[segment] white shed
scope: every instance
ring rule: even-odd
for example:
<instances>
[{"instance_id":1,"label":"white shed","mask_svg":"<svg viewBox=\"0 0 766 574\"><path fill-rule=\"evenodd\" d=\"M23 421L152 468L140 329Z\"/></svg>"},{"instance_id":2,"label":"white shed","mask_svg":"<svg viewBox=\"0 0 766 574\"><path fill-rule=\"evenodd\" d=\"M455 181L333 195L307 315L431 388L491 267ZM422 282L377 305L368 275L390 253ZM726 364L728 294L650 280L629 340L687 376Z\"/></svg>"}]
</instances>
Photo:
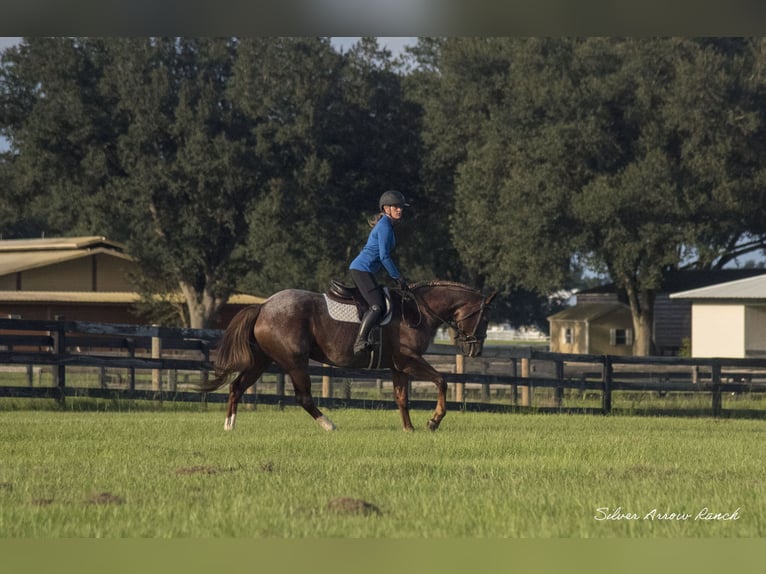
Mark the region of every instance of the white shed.
<instances>
[{"instance_id":1,"label":"white shed","mask_svg":"<svg viewBox=\"0 0 766 574\"><path fill-rule=\"evenodd\" d=\"M738 358L766 356L766 274L671 294L670 300L689 300L692 304L691 327L691 352L693 357L727 357Z\"/></svg>"}]
</instances>

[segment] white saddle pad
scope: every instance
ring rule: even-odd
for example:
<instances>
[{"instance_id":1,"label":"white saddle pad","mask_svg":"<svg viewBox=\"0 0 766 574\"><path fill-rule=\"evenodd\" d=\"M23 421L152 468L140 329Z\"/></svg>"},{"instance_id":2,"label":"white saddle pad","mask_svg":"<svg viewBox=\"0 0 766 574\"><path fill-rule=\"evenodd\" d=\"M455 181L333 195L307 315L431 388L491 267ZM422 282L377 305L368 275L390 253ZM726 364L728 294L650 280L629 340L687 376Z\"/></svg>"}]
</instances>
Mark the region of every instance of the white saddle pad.
<instances>
[{"instance_id":1,"label":"white saddle pad","mask_svg":"<svg viewBox=\"0 0 766 574\"><path fill-rule=\"evenodd\" d=\"M350 304L341 303L328 297L325 292L324 296L329 314L332 319L343 322L358 323L362 322L359 319L356 305L352 303ZM386 325L390 322L392 315L391 311L392 307L388 288L384 288L384 294L386 301L387 312L383 319L378 325L382 326Z\"/></svg>"}]
</instances>

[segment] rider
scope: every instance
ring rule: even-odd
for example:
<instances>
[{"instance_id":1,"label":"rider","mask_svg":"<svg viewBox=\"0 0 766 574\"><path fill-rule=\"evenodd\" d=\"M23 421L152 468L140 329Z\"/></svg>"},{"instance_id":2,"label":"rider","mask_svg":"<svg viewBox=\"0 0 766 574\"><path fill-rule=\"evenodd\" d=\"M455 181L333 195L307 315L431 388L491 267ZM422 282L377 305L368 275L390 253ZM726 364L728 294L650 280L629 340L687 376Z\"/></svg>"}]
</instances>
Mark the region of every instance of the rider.
<instances>
[{"instance_id":1,"label":"rider","mask_svg":"<svg viewBox=\"0 0 766 574\"><path fill-rule=\"evenodd\" d=\"M349 268L352 279L369 306L362 319L357 338L354 344L354 354L361 354L370 348L369 334L373 326L377 324L383 313L384 303L383 293L375 278L375 274L383 267L402 290L407 288L407 282L397 268L391 257L391 253L395 246L395 239L393 226L401 220L404 207L409 207L403 194L393 189L383 193L379 200L380 213L368 222L372 228L366 244L359 254L351 263Z\"/></svg>"}]
</instances>

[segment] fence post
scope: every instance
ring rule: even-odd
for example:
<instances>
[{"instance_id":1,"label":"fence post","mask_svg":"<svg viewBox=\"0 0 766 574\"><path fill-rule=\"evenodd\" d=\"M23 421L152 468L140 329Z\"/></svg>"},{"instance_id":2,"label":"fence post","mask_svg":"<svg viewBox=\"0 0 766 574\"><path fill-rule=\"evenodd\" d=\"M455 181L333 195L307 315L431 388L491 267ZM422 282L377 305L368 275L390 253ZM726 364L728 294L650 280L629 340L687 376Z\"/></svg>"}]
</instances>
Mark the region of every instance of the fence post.
<instances>
[{"instance_id":1,"label":"fence post","mask_svg":"<svg viewBox=\"0 0 766 574\"><path fill-rule=\"evenodd\" d=\"M612 393L613 371L613 367L611 357L606 354L603 358L603 371L602 380L603 384L602 403L602 414L610 414L612 407Z\"/></svg>"},{"instance_id":2,"label":"fence post","mask_svg":"<svg viewBox=\"0 0 766 574\"><path fill-rule=\"evenodd\" d=\"M563 400L563 393L564 371L564 364L563 360L555 360L555 368L557 383L557 385L554 390L554 407L561 408Z\"/></svg>"},{"instance_id":3,"label":"fence post","mask_svg":"<svg viewBox=\"0 0 766 574\"><path fill-rule=\"evenodd\" d=\"M201 341L201 351L203 356L203 360L206 364L210 362L210 354L211 346L209 341ZM203 369L200 374L200 380L202 385L204 385L208 382L209 373L207 369Z\"/></svg>"},{"instance_id":4,"label":"fence post","mask_svg":"<svg viewBox=\"0 0 766 574\"><path fill-rule=\"evenodd\" d=\"M54 384L56 388L56 400L59 405L63 406L65 402L66 368L63 362L63 356L66 351L64 319L64 315L55 315L54 318L58 323L55 330L51 334L53 341L53 352L57 360L56 366L53 371Z\"/></svg>"},{"instance_id":5,"label":"fence post","mask_svg":"<svg viewBox=\"0 0 766 574\"><path fill-rule=\"evenodd\" d=\"M280 398L279 405L280 409L284 408L285 388L285 377L284 373L280 371L276 375L276 395Z\"/></svg>"},{"instance_id":6,"label":"fence post","mask_svg":"<svg viewBox=\"0 0 766 574\"><path fill-rule=\"evenodd\" d=\"M125 343L128 353L128 357L131 359L135 358L135 340L132 338L126 338ZM135 367L128 367L128 384L130 392L135 390Z\"/></svg>"},{"instance_id":7,"label":"fence post","mask_svg":"<svg viewBox=\"0 0 766 574\"><path fill-rule=\"evenodd\" d=\"M529 385L521 385L521 406L531 406L531 389ZM530 372L530 359L525 357L521 359L521 378L529 378Z\"/></svg>"},{"instance_id":8,"label":"fence post","mask_svg":"<svg viewBox=\"0 0 766 574\"><path fill-rule=\"evenodd\" d=\"M721 371L721 363L715 362L712 366L712 413L714 417L718 417L721 415L722 405L722 394Z\"/></svg>"},{"instance_id":9,"label":"fence post","mask_svg":"<svg viewBox=\"0 0 766 574\"><path fill-rule=\"evenodd\" d=\"M485 402L489 402L491 393L490 384L489 382L482 382L481 387L481 400ZM483 375L487 375L490 369L488 361L482 361L482 367L481 371Z\"/></svg>"},{"instance_id":10,"label":"fence post","mask_svg":"<svg viewBox=\"0 0 766 574\"><path fill-rule=\"evenodd\" d=\"M511 404L516 406L518 402L518 386L515 382L511 385L510 394ZM516 377L518 372L517 365L517 359L512 357L511 362L511 373L512 377Z\"/></svg>"},{"instance_id":11,"label":"fence post","mask_svg":"<svg viewBox=\"0 0 766 574\"><path fill-rule=\"evenodd\" d=\"M151 339L151 359L160 359L162 354L162 340L157 332ZM162 376L162 370L154 368L156 369L152 369L152 391L156 392L161 390ZM152 328L158 330L159 325L153 323Z\"/></svg>"},{"instance_id":12,"label":"fence post","mask_svg":"<svg viewBox=\"0 0 766 574\"><path fill-rule=\"evenodd\" d=\"M331 375L322 375L322 398L331 398L332 394L332 384L333 384ZM326 368L330 368L330 365L326 364L321 365Z\"/></svg>"},{"instance_id":13,"label":"fence post","mask_svg":"<svg viewBox=\"0 0 766 574\"><path fill-rule=\"evenodd\" d=\"M461 404L464 402L465 394L465 382L456 382L455 385L455 401ZM458 353L455 357L455 374L464 374L465 370L465 359L462 354Z\"/></svg>"}]
</instances>

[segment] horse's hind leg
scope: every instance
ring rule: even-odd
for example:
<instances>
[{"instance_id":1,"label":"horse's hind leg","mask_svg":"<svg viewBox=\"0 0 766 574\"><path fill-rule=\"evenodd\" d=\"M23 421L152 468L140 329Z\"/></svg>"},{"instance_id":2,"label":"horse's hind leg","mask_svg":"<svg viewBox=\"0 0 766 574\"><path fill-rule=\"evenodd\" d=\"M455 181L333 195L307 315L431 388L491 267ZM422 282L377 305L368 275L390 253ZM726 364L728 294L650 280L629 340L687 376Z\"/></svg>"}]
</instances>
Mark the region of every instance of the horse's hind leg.
<instances>
[{"instance_id":1,"label":"horse's hind leg","mask_svg":"<svg viewBox=\"0 0 766 574\"><path fill-rule=\"evenodd\" d=\"M336 429L336 425L316 407L311 392L311 382L310 377L303 369L295 369L288 372L292 381L295 392L296 400L301 407L308 412L326 431L332 431Z\"/></svg>"},{"instance_id":2,"label":"horse's hind leg","mask_svg":"<svg viewBox=\"0 0 766 574\"><path fill-rule=\"evenodd\" d=\"M392 374L395 398L400 414L404 431L409 432L414 430L410 417L408 400L409 390L409 377L404 373L393 370Z\"/></svg>"},{"instance_id":3,"label":"horse's hind leg","mask_svg":"<svg viewBox=\"0 0 766 574\"><path fill-rule=\"evenodd\" d=\"M234 431L237 412L239 403L244 393L249 387L255 383L271 362L271 360L263 357L259 357L256 364L241 372L229 385L229 396L227 408L227 413L224 426L225 430Z\"/></svg>"}]
</instances>

